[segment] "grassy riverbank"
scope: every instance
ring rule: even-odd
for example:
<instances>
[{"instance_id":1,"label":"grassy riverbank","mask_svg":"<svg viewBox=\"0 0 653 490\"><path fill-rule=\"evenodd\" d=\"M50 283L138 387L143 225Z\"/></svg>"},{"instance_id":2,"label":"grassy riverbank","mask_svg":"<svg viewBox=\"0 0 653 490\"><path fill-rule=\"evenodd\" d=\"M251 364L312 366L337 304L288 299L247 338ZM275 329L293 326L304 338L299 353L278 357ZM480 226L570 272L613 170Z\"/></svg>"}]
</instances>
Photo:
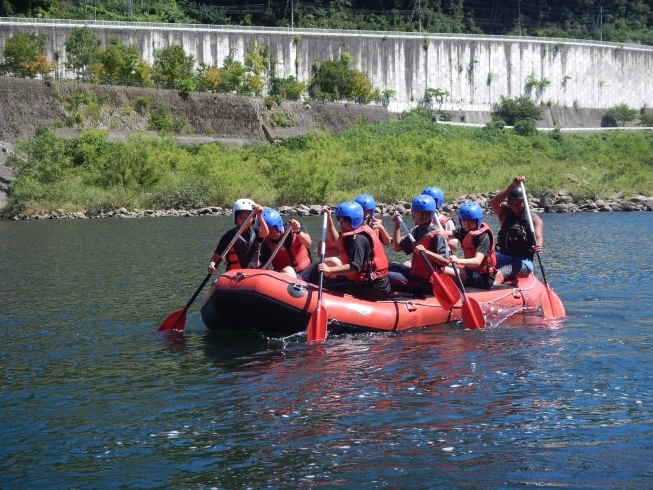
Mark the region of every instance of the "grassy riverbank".
<instances>
[{"instance_id":1,"label":"grassy riverbank","mask_svg":"<svg viewBox=\"0 0 653 490\"><path fill-rule=\"evenodd\" d=\"M493 191L504 187L515 174L526 174L531 192L537 195L546 191L564 189L578 200L600 198L621 191L628 195L653 195L653 134L649 132L614 132L587 134L540 133L525 138L508 131L455 127L434 123L419 115L412 115L400 121L375 125L362 125L341 134L311 134L286 140L278 145L261 144L228 149L218 144L179 147L170 139L154 139L136 136L125 142L109 142L104 131L88 131L75 140L58 139L50 130L41 130L32 140L17 144L17 152L27 156L27 161L12 157L19 178L13 183L8 205L1 211L6 218L19 214L38 214L59 209L66 211L110 211L122 206L130 208L195 208L209 205L228 206L237 198L246 196L266 205L336 203L366 191L383 203L410 199L427 185L439 185L449 199L465 193Z\"/></svg>"}]
</instances>

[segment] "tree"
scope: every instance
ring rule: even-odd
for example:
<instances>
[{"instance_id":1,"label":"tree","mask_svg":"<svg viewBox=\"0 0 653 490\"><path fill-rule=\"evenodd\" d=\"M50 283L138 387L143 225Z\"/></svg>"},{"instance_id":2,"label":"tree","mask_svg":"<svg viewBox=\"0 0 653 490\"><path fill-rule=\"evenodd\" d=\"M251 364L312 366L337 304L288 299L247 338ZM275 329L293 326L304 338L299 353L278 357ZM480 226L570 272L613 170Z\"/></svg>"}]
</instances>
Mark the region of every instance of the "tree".
<instances>
[{"instance_id":1,"label":"tree","mask_svg":"<svg viewBox=\"0 0 653 490\"><path fill-rule=\"evenodd\" d=\"M44 51L46 37L44 34L38 35L27 33L18 33L7 40L4 47L3 54L5 60L2 66L4 72L23 77L34 78L36 73L31 66Z\"/></svg>"},{"instance_id":2,"label":"tree","mask_svg":"<svg viewBox=\"0 0 653 490\"><path fill-rule=\"evenodd\" d=\"M194 59L193 55L187 55L181 45L174 45L155 51L154 56L155 60L154 65L156 71L155 79L156 83L165 82L176 84L178 80L185 79L189 79L193 77Z\"/></svg>"},{"instance_id":3,"label":"tree","mask_svg":"<svg viewBox=\"0 0 653 490\"><path fill-rule=\"evenodd\" d=\"M46 56L41 53L31 65L31 67L37 74L41 76L43 80L49 80L49 74L56 69L57 63L54 61L48 61Z\"/></svg>"},{"instance_id":4,"label":"tree","mask_svg":"<svg viewBox=\"0 0 653 490\"><path fill-rule=\"evenodd\" d=\"M274 78L271 83L270 92L271 95L279 95L285 99L292 100L298 100L301 95L306 89L306 84L297 80L292 76L285 78Z\"/></svg>"},{"instance_id":5,"label":"tree","mask_svg":"<svg viewBox=\"0 0 653 490\"><path fill-rule=\"evenodd\" d=\"M501 96L501 104L493 114L493 118L503 120L508 126L514 126L517 121L526 120L536 121L542 119L542 109L535 104L530 98L524 96L512 99Z\"/></svg>"},{"instance_id":6,"label":"tree","mask_svg":"<svg viewBox=\"0 0 653 490\"><path fill-rule=\"evenodd\" d=\"M361 84L361 76L365 77L365 75L349 68L352 58L348 52L344 52L339 60L328 60L321 63L317 68L317 72L309 84L310 91L315 95L320 93L324 94L328 94L335 100L352 97L352 86L355 86L358 94L361 90L364 84ZM356 78L356 82L352 85L352 78Z\"/></svg>"},{"instance_id":7,"label":"tree","mask_svg":"<svg viewBox=\"0 0 653 490\"><path fill-rule=\"evenodd\" d=\"M634 120L636 116L638 111L636 109L632 109L626 104L621 104L611 108L606 112L606 116L612 116L617 121L622 123L622 127L625 127L625 123Z\"/></svg>"},{"instance_id":8,"label":"tree","mask_svg":"<svg viewBox=\"0 0 653 490\"><path fill-rule=\"evenodd\" d=\"M84 81L89 81L91 73L90 69L97 58L98 52L101 42L87 26L80 28L73 28L70 37L65 44L67 61L66 66L71 69Z\"/></svg>"},{"instance_id":9,"label":"tree","mask_svg":"<svg viewBox=\"0 0 653 490\"><path fill-rule=\"evenodd\" d=\"M652 127L653 127L653 114L649 113L644 113L639 116L640 122L636 124L639 126Z\"/></svg>"},{"instance_id":10,"label":"tree","mask_svg":"<svg viewBox=\"0 0 653 490\"><path fill-rule=\"evenodd\" d=\"M354 70L351 75L349 86L349 96L359 103L366 103L371 99L372 85L368 78L363 73Z\"/></svg>"}]
</instances>

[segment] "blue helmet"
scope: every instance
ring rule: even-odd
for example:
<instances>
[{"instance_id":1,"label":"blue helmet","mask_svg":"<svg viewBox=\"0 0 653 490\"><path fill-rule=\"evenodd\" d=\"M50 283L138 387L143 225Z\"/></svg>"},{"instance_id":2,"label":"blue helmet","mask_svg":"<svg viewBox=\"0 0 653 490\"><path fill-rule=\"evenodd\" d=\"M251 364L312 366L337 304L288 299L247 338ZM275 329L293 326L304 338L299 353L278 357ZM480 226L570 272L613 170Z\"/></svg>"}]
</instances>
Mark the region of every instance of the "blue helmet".
<instances>
[{"instance_id":1,"label":"blue helmet","mask_svg":"<svg viewBox=\"0 0 653 490\"><path fill-rule=\"evenodd\" d=\"M271 208L266 208L261 215L263 219L269 228L276 227L280 233L283 229L283 221L279 213L275 209Z\"/></svg>"},{"instance_id":2,"label":"blue helmet","mask_svg":"<svg viewBox=\"0 0 653 490\"><path fill-rule=\"evenodd\" d=\"M429 195L421 194L414 198L411 204L411 212L420 211L425 211L431 213L431 221L435 219L436 204L435 200Z\"/></svg>"},{"instance_id":3,"label":"blue helmet","mask_svg":"<svg viewBox=\"0 0 653 490\"><path fill-rule=\"evenodd\" d=\"M352 228L356 229L362 225L364 220L364 212L362 207L359 203L355 202L348 201L340 204L336 207L335 214L336 218L342 217L350 219Z\"/></svg>"},{"instance_id":4,"label":"blue helmet","mask_svg":"<svg viewBox=\"0 0 653 490\"><path fill-rule=\"evenodd\" d=\"M436 187L428 187L423 190L421 194L425 195L429 195L435 200L436 206L438 210L442 208L444 201L444 196L443 192L440 188Z\"/></svg>"},{"instance_id":5,"label":"blue helmet","mask_svg":"<svg viewBox=\"0 0 653 490\"><path fill-rule=\"evenodd\" d=\"M374 198L368 194L362 194L356 197L355 202L361 205L364 211L371 211L374 217L376 205Z\"/></svg>"},{"instance_id":6,"label":"blue helmet","mask_svg":"<svg viewBox=\"0 0 653 490\"><path fill-rule=\"evenodd\" d=\"M479 205L475 202L467 201L459 208L458 212L458 216L459 220L477 220L477 226L480 228L482 224L483 211Z\"/></svg>"}]
</instances>

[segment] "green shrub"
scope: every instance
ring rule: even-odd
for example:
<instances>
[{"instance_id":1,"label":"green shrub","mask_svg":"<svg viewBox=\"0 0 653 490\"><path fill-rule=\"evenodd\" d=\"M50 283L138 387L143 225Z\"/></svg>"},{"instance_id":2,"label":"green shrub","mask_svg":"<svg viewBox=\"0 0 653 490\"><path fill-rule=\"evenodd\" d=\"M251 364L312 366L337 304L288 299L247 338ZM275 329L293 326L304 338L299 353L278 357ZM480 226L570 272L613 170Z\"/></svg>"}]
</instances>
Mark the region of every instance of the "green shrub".
<instances>
[{"instance_id":1,"label":"green shrub","mask_svg":"<svg viewBox=\"0 0 653 490\"><path fill-rule=\"evenodd\" d=\"M277 109L270 112L265 112L262 116L266 123L273 127L291 127L295 125L295 122L289 118L285 111L281 109Z\"/></svg>"},{"instance_id":2,"label":"green shrub","mask_svg":"<svg viewBox=\"0 0 653 490\"><path fill-rule=\"evenodd\" d=\"M211 204L211 189L207 184L201 181L193 181L188 183L176 184L170 184L153 192L149 201L152 208L157 209L195 209L207 206Z\"/></svg>"},{"instance_id":3,"label":"green shrub","mask_svg":"<svg viewBox=\"0 0 653 490\"><path fill-rule=\"evenodd\" d=\"M163 104L159 104L154 110L148 113L149 127L151 130L163 132L173 132L180 133L186 124L185 118L173 116L169 108Z\"/></svg>"},{"instance_id":4,"label":"green shrub","mask_svg":"<svg viewBox=\"0 0 653 490\"><path fill-rule=\"evenodd\" d=\"M618 123L616 118L613 114L607 113L602 116L601 121L601 127L618 127Z\"/></svg>"},{"instance_id":5,"label":"green shrub","mask_svg":"<svg viewBox=\"0 0 653 490\"><path fill-rule=\"evenodd\" d=\"M512 99L501 96L501 105L493 112L493 117L504 120L508 126L514 126L517 121L527 119L534 121L541 120L543 116L542 109L535 104L530 98L524 96Z\"/></svg>"},{"instance_id":6,"label":"green shrub","mask_svg":"<svg viewBox=\"0 0 653 490\"><path fill-rule=\"evenodd\" d=\"M535 134L537 130L534 122L530 120L518 120L514 125L513 132L521 136L531 136Z\"/></svg>"}]
</instances>

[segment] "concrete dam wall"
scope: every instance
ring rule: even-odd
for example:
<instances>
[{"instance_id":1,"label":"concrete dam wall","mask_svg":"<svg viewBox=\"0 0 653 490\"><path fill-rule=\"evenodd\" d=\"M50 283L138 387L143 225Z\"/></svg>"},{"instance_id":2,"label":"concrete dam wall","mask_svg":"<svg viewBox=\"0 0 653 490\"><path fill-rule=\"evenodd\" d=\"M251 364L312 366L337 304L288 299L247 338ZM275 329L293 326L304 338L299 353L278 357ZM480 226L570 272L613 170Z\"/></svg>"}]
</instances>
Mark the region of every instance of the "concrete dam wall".
<instances>
[{"instance_id":1,"label":"concrete dam wall","mask_svg":"<svg viewBox=\"0 0 653 490\"><path fill-rule=\"evenodd\" d=\"M198 62L220 66L232 49L236 60L242 61L246 52L254 45L271 45L277 76L286 77L292 75L303 81L310 80L313 62L339 58L344 51L353 54L353 67L365 73L377 89L396 91L388 106L391 111L403 111L416 106L423 98L427 88L439 89L449 93L438 107L445 110L464 112L489 112L501 98L527 95L537 102L572 108L605 109L624 102L631 107L653 106L653 47L582 40L494 36L301 29L294 30L275 28L62 20L1 18L0 23L0 48L9 37L21 31L47 35L46 49L49 60L59 53L60 74L66 78L74 75L65 69L66 56L65 43L74 27L89 26L100 39L104 48L112 38L124 44L138 46L144 60L152 64L155 50L179 43Z\"/></svg>"}]
</instances>

